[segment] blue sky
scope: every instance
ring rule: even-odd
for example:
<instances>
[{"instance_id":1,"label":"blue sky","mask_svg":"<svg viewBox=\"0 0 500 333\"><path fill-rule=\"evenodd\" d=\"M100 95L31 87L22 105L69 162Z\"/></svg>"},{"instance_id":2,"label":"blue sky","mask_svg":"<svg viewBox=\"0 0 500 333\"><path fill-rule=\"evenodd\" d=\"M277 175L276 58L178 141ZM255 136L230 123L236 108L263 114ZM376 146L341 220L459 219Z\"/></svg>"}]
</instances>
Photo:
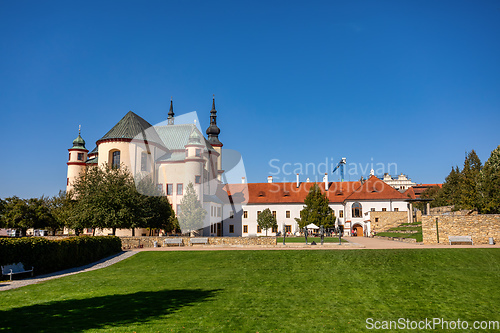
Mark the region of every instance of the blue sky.
<instances>
[{"instance_id":1,"label":"blue sky","mask_svg":"<svg viewBox=\"0 0 500 333\"><path fill-rule=\"evenodd\" d=\"M483 163L500 141L500 3L496 1L251 1L10 1L0 0L0 150L3 160L0 164L0 197L53 195L66 186L67 152L81 125L88 149L130 110L154 124L166 119L171 95L176 115L197 110L203 130L208 126L212 94L216 96L220 136L225 148L238 150L243 156L249 182L265 182L268 175L277 171L269 163L281 168L286 162L293 165L318 164L346 157L348 162L366 169L368 163L397 164L397 171L407 174L418 183L442 182L453 165L462 165L466 151L475 149ZM368 174L369 170L345 177L352 180ZM310 170L300 178L319 176ZM337 180L339 175L331 175L329 180ZM275 179L284 179L282 171Z\"/></svg>"}]
</instances>

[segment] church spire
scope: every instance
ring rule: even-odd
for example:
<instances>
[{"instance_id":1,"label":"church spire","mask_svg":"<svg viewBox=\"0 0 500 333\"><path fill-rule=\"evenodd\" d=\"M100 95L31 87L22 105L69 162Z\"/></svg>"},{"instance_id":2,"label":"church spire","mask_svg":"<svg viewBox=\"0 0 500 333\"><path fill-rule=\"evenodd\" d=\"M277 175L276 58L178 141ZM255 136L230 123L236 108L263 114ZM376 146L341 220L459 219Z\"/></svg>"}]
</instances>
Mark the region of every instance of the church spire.
<instances>
[{"instance_id":1,"label":"church spire","mask_svg":"<svg viewBox=\"0 0 500 333\"><path fill-rule=\"evenodd\" d=\"M217 116L217 112L215 108L215 97L213 97L213 101L211 113L210 118L210 125L206 131L206 132L208 136L208 141L212 146L216 145L217 146L222 146L222 144L219 140L218 135L220 134L220 130L217 126L216 120Z\"/></svg>"},{"instance_id":2,"label":"church spire","mask_svg":"<svg viewBox=\"0 0 500 333\"><path fill-rule=\"evenodd\" d=\"M174 118L173 105L172 96L171 98L170 109L168 115L168 125L174 125Z\"/></svg>"}]
</instances>

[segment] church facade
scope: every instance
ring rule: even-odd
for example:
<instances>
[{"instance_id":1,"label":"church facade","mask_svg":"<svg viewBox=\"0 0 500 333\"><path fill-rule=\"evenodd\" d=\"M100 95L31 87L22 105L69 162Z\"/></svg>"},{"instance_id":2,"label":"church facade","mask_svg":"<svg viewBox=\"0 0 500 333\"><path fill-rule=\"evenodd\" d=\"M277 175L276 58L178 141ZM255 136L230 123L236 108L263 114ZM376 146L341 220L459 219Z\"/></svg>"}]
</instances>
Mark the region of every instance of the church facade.
<instances>
[{"instance_id":1,"label":"church facade","mask_svg":"<svg viewBox=\"0 0 500 333\"><path fill-rule=\"evenodd\" d=\"M126 167L137 180L149 175L168 199L177 215L181 209L181 203L186 187L189 183L193 184L199 200L207 213L200 234L206 236L266 236L266 230L261 230L257 224L257 217L264 209L269 208L278 220L278 228L267 231L267 235L274 235L278 233L297 234L299 229L295 218L299 218L305 198L314 182L300 182L299 174L295 183L275 183L270 176L267 183L223 184L222 153L223 144L219 139L220 130L217 125L217 114L214 98L210 114L210 124L206 131L207 139L194 124L176 124L172 100L165 125L153 126L138 115L130 111L110 130L96 142L96 146L90 153L85 146L85 142L80 134L73 142L73 146L69 149L67 181L67 191L71 190L74 182L86 168L94 166ZM326 195L337 219L335 224L344 226L346 234L350 234L351 230L356 229L358 235L369 235L371 230L370 212L379 211L406 211L410 209L405 195L373 175L365 181L349 182L329 182L327 173L323 182L317 184ZM117 235L126 236L131 235L132 230L118 230ZM136 229L135 235L146 235L146 230ZM107 230L97 230L97 234L107 234ZM92 233L92 229L85 232Z\"/></svg>"}]
</instances>

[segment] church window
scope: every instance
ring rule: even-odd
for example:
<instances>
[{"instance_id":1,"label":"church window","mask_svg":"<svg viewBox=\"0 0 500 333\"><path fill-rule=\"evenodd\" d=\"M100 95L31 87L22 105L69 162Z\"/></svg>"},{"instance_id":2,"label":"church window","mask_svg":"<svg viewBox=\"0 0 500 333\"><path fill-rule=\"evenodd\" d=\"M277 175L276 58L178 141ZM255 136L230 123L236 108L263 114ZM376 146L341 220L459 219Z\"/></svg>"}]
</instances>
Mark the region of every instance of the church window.
<instances>
[{"instance_id":1,"label":"church window","mask_svg":"<svg viewBox=\"0 0 500 333\"><path fill-rule=\"evenodd\" d=\"M371 208L371 211L374 212L375 210L375 208Z\"/></svg>"},{"instance_id":2,"label":"church window","mask_svg":"<svg viewBox=\"0 0 500 333\"><path fill-rule=\"evenodd\" d=\"M167 191L167 195L172 195L173 193L173 184L167 184L167 188L166 186Z\"/></svg>"},{"instance_id":3,"label":"church window","mask_svg":"<svg viewBox=\"0 0 500 333\"><path fill-rule=\"evenodd\" d=\"M114 151L112 154L112 168L120 168L120 151Z\"/></svg>"},{"instance_id":4,"label":"church window","mask_svg":"<svg viewBox=\"0 0 500 333\"><path fill-rule=\"evenodd\" d=\"M195 183L197 184L201 184L201 177L200 175L196 175L195 178Z\"/></svg>"},{"instance_id":5,"label":"church window","mask_svg":"<svg viewBox=\"0 0 500 333\"><path fill-rule=\"evenodd\" d=\"M341 210L339 212L339 217L342 218L344 217L344 212L345 211Z\"/></svg>"},{"instance_id":6,"label":"church window","mask_svg":"<svg viewBox=\"0 0 500 333\"><path fill-rule=\"evenodd\" d=\"M286 218L290 218L290 211L286 211Z\"/></svg>"},{"instance_id":7,"label":"church window","mask_svg":"<svg viewBox=\"0 0 500 333\"><path fill-rule=\"evenodd\" d=\"M260 226L257 226L257 233L261 233L262 231Z\"/></svg>"},{"instance_id":8,"label":"church window","mask_svg":"<svg viewBox=\"0 0 500 333\"><path fill-rule=\"evenodd\" d=\"M149 155L145 152L142 152L141 155L141 171L146 171L147 169L147 155Z\"/></svg>"},{"instance_id":9,"label":"church window","mask_svg":"<svg viewBox=\"0 0 500 333\"><path fill-rule=\"evenodd\" d=\"M222 207L217 207L217 217L221 217L221 210L222 212L221 208Z\"/></svg>"},{"instance_id":10,"label":"church window","mask_svg":"<svg viewBox=\"0 0 500 333\"><path fill-rule=\"evenodd\" d=\"M77 158L79 161L83 161L84 155L83 153L78 153Z\"/></svg>"},{"instance_id":11,"label":"church window","mask_svg":"<svg viewBox=\"0 0 500 333\"><path fill-rule=\"evenodd\" d=\"M181 183L182 184L177 184L177 195L183 195L183 184Z\"/></svg>"},{"instance_id":12,"label":"church window","mask_svg":"<svg viewBox=\"0 0 500 333\"><path fill-rule=\"evenodd\" d=\"M257 211L257 218L258 218L261 212L262 211Z\"/></svg>"},{"instance_id":13,"label":"church window","mask_svg":"<svg viewBox=\"0 0 500 333\"><path fill-rule=\"evenodd\" d=\"M382 208L383 213L384 212L388 210L386 208Z\"/></svg>"},{"instance_id":14,"label":"church window","mask_svg":"<svg viewBox=\"0 0 500 333\"><path fill-rule=\"evenodd\" d=\"M232 225L229 225L229 233L234 233L234 225L230 224Z\"/></svg>"},{"instance_id":15,"label":"church window","mask_svg":"<svg viewBox=\"0 0 500 333\"><path fill-rule=\"evenodd\" d=\"M243 233L248 233L248 225L243 225Z\"/></svg>"},{"instance_id":16,"label":"church window","mask_svg":"<svg viewBox=\"0 0 500 333\"><path fill-rule=\"evenodd\" d=\"M68 160L71 160L71 153L69 153L69 157Z\"/></svg>"},{"instance_id":17,"label":"church window","mask_svg":"<svg viewBox=\"0 0 500 333\"><path fill-rule=\"evenodd\" d=\"M161 192L163 195L163 187L161 183L159 184L157 184L157 190Z\"/></svg>"},{"instance_id":18,"label":"church window","mask_svg":"<svg viewBox=\"0 0 500 333\"><path fill-rule=\"evenodd\" d=\"M277 232L277 227L275 226L272 227L272 232L275 233Z\"/></svg>"},{"instance_id":19,"label":"church window","mask_svg":"<svg viewBox=\"0 0 500 333\"><path fill-rule=\"evenodd\" d=\"M196 149L195 152L196 157L201 157L201 149Z\"/></svg>"},{"instance_id":20,"label":"church window","mask_svg":"<svg viewBox=\"0 0 500 333\"><path fill-rule=\"evenodd\" d=\"M394 208L394 211L399 211L399 208Z\"/></svg>"},{"instance_id":21,"label":"church window","mask_svg":"<svg viewBox=\"0 0 500 333\"><path fill-rule=\"evenodd\" d=\"M276 219L276 215L277 215L276 211L272 211L272 214L275 219Z\"/></svg>"},{"instance_id":22,"label":"church window","mask_svg":"<svg viewBox=\"0 0 500 333\"><path fill-rule=\"evenodd\" d=\"M362 217L362 207L360 203L359 202L355 202L352 206L352 217Z\"/></svg>"},{"instance_id":23,"label":"church window","mask_svg":"<svg viewBox=\"0 0 500 333\"><path fill-rule=\"evenodd\" d=\"M248 218L248 211L244 211L243 214L243 218Z\"/></svg>"},{"instance_id":24,"label":"church window","mask_svg":"<svg viewBox=\"0 0 500 333\"><path fill-rule=\"evenodd\" d=\"M285 225L285 232L287 233L291 233L291 225Z\"/></svg>"}]
</instances>

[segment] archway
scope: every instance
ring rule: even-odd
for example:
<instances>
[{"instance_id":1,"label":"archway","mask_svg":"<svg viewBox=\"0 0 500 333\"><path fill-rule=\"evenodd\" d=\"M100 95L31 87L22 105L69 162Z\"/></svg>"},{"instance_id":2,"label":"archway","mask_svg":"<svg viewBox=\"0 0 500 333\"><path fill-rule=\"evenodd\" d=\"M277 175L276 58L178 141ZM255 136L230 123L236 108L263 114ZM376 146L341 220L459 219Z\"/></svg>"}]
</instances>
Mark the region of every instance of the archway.
<instances>
[{"instance_id":1,"label":"archway","mask_svg":"<svg viewBox=\"0 0 500 333\"><path fill-rule=\"evenodd\" d=\"M362 237L364 236L363 227L361 224L354 224L352 229L356 230L356 236L358 237Z\"/></svg>"}]
</instances>

